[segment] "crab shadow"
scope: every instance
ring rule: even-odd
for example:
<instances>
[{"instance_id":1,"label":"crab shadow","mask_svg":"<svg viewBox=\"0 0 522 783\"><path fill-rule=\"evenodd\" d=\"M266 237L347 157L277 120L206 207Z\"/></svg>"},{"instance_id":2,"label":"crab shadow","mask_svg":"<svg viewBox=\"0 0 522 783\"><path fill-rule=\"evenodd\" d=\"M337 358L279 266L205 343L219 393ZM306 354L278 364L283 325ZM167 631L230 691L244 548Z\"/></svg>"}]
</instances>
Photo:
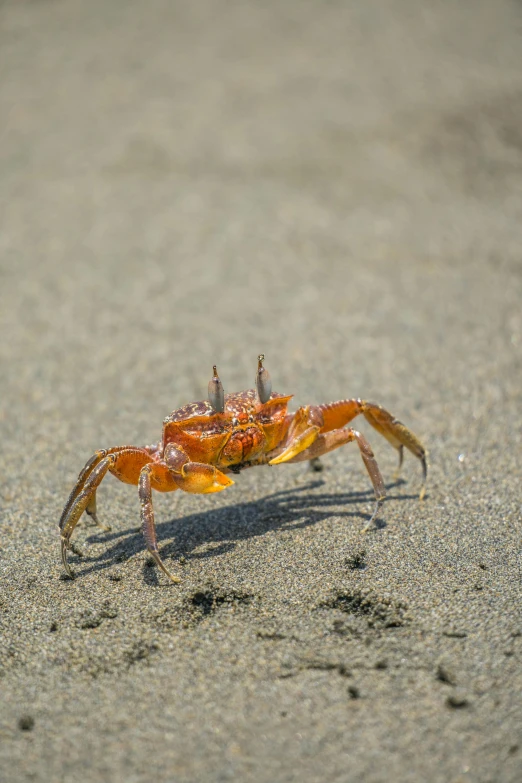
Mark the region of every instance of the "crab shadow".
<instances>
[{"instance_id":1,"label":"crab shadow","mask_svg":"<svg viewBox=\"0 0 522 783\"><path fill-rule=\"evenodd\" d=\"M158 542L162 559L185 557L186 561L220 556L234 549L238 541L258 537L278 529L290 530L308 527L331 517L352 518L368 520L373 504L373 495L372 491L342 493L318 491L326 485L323 479L309 481L300 487L280 491L253 501L248 501L180 517L156 524ZM134 555L145 550L145 543L141 531L134 526L125 530L92 534L86 539L88 543L107 543L107 549L99 555L71 559L78 577L102 570L127 560ZM404 484L404 480L400 479L387 485L387 498L402 501L410 500L419 496L410 494L390 494L389 490ZM145 580L152 584L157 584L155 569L145 568ZM382 519L376 518L374 531L387 526ZM359 505L358 510L350 510L346 507ZM196 551L205 546L204 551Z\"/></svg>"}]
</instances>

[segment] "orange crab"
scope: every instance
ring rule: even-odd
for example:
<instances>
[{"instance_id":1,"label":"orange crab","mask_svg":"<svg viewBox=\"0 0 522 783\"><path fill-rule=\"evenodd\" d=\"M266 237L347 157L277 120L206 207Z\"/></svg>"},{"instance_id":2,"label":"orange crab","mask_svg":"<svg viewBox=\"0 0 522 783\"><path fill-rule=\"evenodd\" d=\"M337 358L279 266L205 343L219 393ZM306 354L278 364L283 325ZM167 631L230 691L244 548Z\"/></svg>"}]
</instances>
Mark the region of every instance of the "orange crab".
<instances>
[{"instance_id":1,"label":"orange crab","mask_svg":"<svg viewBox=\"0 0 522 783\"><path fill-rule=\"evenodd\" d=\"M423 477L420 499L424 497L427 468L425 449L415 435L381 406L357 398L315 406L305 406L289 414L286 406L293 395L286 396L272 391L270 377L263 365L264 355L259 355L255 388L225 396L215 365L209 388L209 400L191 403L175 411L164 420L162 440L153 446L121 446L97 451L82 470L61 515L60 523L62 562L69 576L74 577L66 558L72 533L84 510L101 527L96 514L96 490L108 471L122 481L139 487L142 529L148 550L161 570L175 583L181 580L167 569L160 557L157 545L151 491L170 492L179 489L195 494L219 492L234 483L228 474L259 465L274 465L312 460L349 442L356 441L374 488L376 499L374 511L364 531L370 527L386 497L384 483L369 442L359 432L344 426L360 414L399 451L399 468L401 468L404 446L421 461Z\"/></svg>"}]
</instances>

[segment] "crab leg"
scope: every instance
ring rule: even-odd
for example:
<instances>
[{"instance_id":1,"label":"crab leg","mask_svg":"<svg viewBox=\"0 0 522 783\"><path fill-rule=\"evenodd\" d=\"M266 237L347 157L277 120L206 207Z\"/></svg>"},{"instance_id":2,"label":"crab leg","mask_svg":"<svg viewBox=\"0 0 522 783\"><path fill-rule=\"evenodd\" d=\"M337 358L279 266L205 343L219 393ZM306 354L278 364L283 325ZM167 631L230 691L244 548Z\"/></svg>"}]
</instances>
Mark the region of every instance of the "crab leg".
<instances>
[{"instance_id":1,"label":"crab leg","mask_svg":"<svg viewBox=\"0 0 522 783\"><path fill-rule=\"evenodd\" d=\"M60 522L61 536L61 547L62 561L65 569L69 577L73 578L73 573L67 561L67 551L72 533L79 519L89 504L97 488L103 479L111 465L117 459L113 454L102 459L90 473L81 490L77 493L66 514L62 518Z\"/></svg>"},{"instance_id":2,"label":"crab leg","mask_svg":"<svg viewBox=\"0 0 522 783\"><path fill-rule=\"evenodd\" d=\"M64 508L59 523L60 530L62 529L68 514L77 497L80 493L93 470L99 463L104 458L111 454L117 454L126 451L136 451L137 447L125 445L127 446L114 447L107 449L103 449L96 451L94 455L89 459L79 475L76 483L72 490ZM95 491L85 509L86 513L90 516L97 525L104 530L110 530L110 526L106 526L99 522L96 512L96 493ZM142 452L142 449L137 450Z\"/></svg>"},{"instance_id":3,"label":"crab leg","mask_svg":"<svg viewBox=\"0 0 522 783\"><path fill-rule=\"evenodd\" d=\"M155 527L154 514L152 502L151 479L154 469L154 465L147 464L143 467L140 473L139 482L139 495L141 506L141 514L142 530L148 550L158 566L175 584L181 581L180 577L172 574L167 568L162 561L158 550Z\"/></svg>"},{"instance_id":4,"label":"crab leg","mask_svg":"<svg viewBox=\"0 0 522 783\"><path fill-rule=\"evenodd\" d=\"M59 526L61 533L61 548L63 564L69 576L73 578L73 573L67 561L67 551L70 539L75 527L84 511L88 513L99 523L96 517L96 492L97 488L109 470L124 482L137 484L140 469L144 463L151 461L151 457L146 450L136 447L123 446L96 452L83 469L61 515Z\"/></svg>"},{"instance_id":5,"label":"crab leg","mask_svg":"<svg viewBox=\"0 0 522 783\"><path fill-rule=\"evenodd\" d=\"M148 550L158 566L173 582L177 583L181 581L180 577L173 575L167 568L162 561L158 550L152 501L152 490L153 486L164 491L174 490L178 488L190 493L205 494L220 491L234 483L231 479L213 466L202 463L192 462L182 448L170 443L165 449L163 461L145 465L140 472L139 481L139 494L141 506L141 512L142 530Z\"/></svg>"},{"instance_id":6,"label":"crab leg","mask_svg":"<svg viewBox=\"0 0 522 783\"><path fill-rule=\"evenodd\" d=\"M402 465L404 446L421 461L423 477L423 482L420 494L420 500L424 498L427 473L426 451L421 443L414 433L381 406L361 399L350 399L319 406L324 420L323 432L327 432L344 426L358 415L362 413L372 427L378 431L399 453L399 462L397 472L397 477Z\"/></svg>"},{"instance_id":7,"label":"crab leg","mask_svg":"<svg viewBox=\"0 0 522 783\"><path fill-rule=\"evenodd\" d=\"M85 483L92 471L96 466L109 452L109 450L98 450L88 461L80 473L76 483L72 490L64 508L59 523L60 530L62 529L71 508L76 498L83 488ZM96 523L99 524L96 515L96 503L94 494L94 503L88 503L89 510L87 511L93 518Z\"/></svg>"},{"instance_id":8,"label":"crab leg","mask_svg":"<svg viewBox=\"0 0 522 783\"><path fill-rule=\"evenodd\" d=\"M336 429L325 433L321 433L309 447L292 458L285 461L294 463L317 458L345 444L355 440L359 448L362 458L372 482L376 499L375 509L367 525L363 528L363 532L367 531L372 524L386 497L384 482L370 445L361 433L352 429Z\"/></svg>"}]
</instances>

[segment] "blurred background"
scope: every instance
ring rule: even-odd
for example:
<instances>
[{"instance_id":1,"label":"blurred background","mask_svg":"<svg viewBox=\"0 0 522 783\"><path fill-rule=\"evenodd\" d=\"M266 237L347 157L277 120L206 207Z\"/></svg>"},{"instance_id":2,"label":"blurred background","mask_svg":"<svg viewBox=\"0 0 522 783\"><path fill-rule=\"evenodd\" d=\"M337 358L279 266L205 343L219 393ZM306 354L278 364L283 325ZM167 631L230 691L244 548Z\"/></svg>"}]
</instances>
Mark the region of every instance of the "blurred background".
<instances>
[{"instance_id":1,"label":"blurred background","mask_svg":"<svg viewBox=\"0 0 522 783\"><path fill-rule=\"evenodd\" d=\"M440 546L438 558L463 557L456 570L465 568L479 539L500 563L511 521L520 518L517 461L522 381L522 4L513 0L364 0L243 0L4 0L0 5L0 385L2 549L14 600L23 601L22 568L37 569L54 605L60 570L54 527L78 471L95 448L125 443L144 444L159 439L163 417L175 408L204 396L215 363L227 392L252 386L258 353L264 352L275 390L295 394L295 405L359 396L382 403L426 441L431 461L429 500L422 508L417 504L418 466L407 461L410 501L389 501L386 538L374 538L380 565L390 551L398 563L410 541L411 574L418 574L420 554ZM289 466L278 472L250 472L218 500L155 498L162 520L206 512L292 486L303 466ZM138 499L133 489L112 481L102 488L107 520L126 530L138 525ZM328 491L368 490L368 480L353 450L329 456ZM366 430L387 479L395 468L395 454L377 435ZM229 568L228 557L191 561L196 580L211 566ZM494 617L506 618L505 604L516 581L506 576ZM254 537L236 546L245 568L256 545ZM111 584L96 572L79 584L101 591ZM35 667L48 636L46 627L30 655ZM357 537L357 525L349 523L335 534ZM103 557L108 546L102 541L91 549Z\"/></svg>"},{"instance_id":2,"label":"blurred background","mask_svg":"<svg viewBox=\"0 0 522 783\"><path fill-rule=\"evenodd\" d=\"M402 412L423 402L409 369L412 363L424 382L447 390L453 362L475 365L477 350L488 343L492 363L498 346L490 345L490 328L501 318L504 340L520 335L519 292L505 285L502 312L489 305L491 286L502 286L520 260L522 147L521 6L514 2L299 2L169 2L40 1L3 3L0 89L1 145L0 233L2 361L18 395L47 416L77 420L75 425L100 440L139 439L156 430L165 412L205 394L212 363L218 363L227 391L251 385L257 353L264 351L277 390L296 393L299 403L361 394L387 400ZM452 394L472 395L472 388L450 389ZM96 432L102 411L106 417L103 432ZM462 305L472 298L475 306L464 314ZM474 370L484 372L483 356Z\"/></svg>"}]
</instances>

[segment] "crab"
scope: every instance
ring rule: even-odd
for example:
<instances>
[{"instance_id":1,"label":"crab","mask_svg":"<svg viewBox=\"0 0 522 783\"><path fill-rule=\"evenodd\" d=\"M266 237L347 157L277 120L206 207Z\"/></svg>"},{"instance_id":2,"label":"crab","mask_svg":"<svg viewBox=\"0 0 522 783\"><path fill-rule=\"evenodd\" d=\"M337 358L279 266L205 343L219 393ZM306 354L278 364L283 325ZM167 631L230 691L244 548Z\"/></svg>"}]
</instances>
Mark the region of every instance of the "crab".
<instances>
[{"instance_id":1,"label":"crab","mask_svg":"<svg viewBox=\"0 0 522 783\"><path fill-rule=\"evenodd\" d=\"M369 443L362 434L346 425L360 414L399 452L398 472L402 466L404 447L420 460L423 478L420 499L424 498L427 473L426 451L414 433L379 405L359 399L348 399L326 404L300 407L294 414L286 411L291 396L273 392L270 376L263 365L264 355L259 355L254 389L225 395L216 367L208 387L208 400L190 403L176 410L164 420L161 442L150 446L120 446L96 451L83 468L63 510L59 524L63 565L70 579L75 577L66 558L72 534L84 511L102 529L111 530L98 521L96 503L96 491L108 471L122 482L138 486L141 509L141 525L147 548L158 567L175 583L181 578L171 573L161 559L157 544L151 491L170 492L180 489L188 493L203 494L219 492L235 483L229 476L244 469L261 465L275 465L313 460L347 443L355 441L372 483L375 494L375 507L364 532L372 526L386 495L383 479Z\"/></svg>"}]
</instances>

